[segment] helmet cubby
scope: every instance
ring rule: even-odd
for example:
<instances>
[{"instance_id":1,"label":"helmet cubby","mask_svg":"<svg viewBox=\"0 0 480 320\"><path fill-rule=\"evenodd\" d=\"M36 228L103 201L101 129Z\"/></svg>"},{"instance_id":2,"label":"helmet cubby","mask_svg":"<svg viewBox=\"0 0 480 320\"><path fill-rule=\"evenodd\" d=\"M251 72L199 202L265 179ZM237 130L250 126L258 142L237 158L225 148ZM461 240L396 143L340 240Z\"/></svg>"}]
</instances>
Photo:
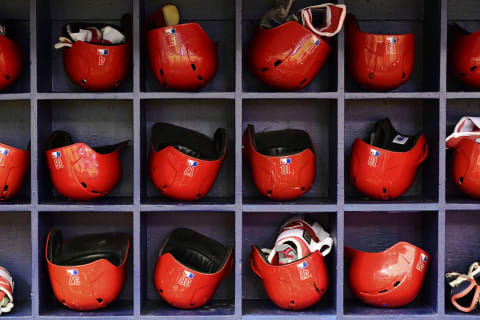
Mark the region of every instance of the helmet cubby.
<instances>
[{"instance_id":1,"label":"helmet cubby","mask_svg":"<svg viewBox=\"0 0 480 320\"><path fill-rule=\"evenodd\" d=\"M364 140L369 145L371 150L377 150L380 154L385 153L389 150L369 143L370 133L375 131L375 123L386 118L390 119L393 127L400 135L413 136L421 132L425 134L428 146L428 153L424 161L419 165L415 175L413 181L402 181L407 185L411 183L406 192L398 198L386 201L391 203L428 202L435 203L438 198L438 160L439 156L438 147L438 121L439 111L438 100L431 99L427 100L420 99L416 100L396 99L362 100L347 100L345 104L345 156L344 160L345 172L345 198L347 203L372 203L373 201L356 188L350 178L350 163L352 155L352 146L357 138ZM407 170L391 162L382 167L376 168L375 178L375 185L370 188L377 188L384 187L383 192L390 192L389 185L393 188L398 187L400 181L388 180L398 175L402 178L408 174ZM360 166L357 173L352 171L352 178L359 177L362 171L369 167ZM397 151L393 151L388 161L393 161ZM388 170L394 170L399 167L400 172L388 173ZM379 133L388 137L387 129ZM412 155L413 161L417 159L418 155ZM414 147L405 152L410 153Z\"/></svg>"},{"instance_id":2,"label":"helmet cubby","mask_svg":"<svg viewBox=\"0 0 480 320\"><path fill-rule=\"evenodd\" d=\"M66 131L73 140L62 143L63 147L59 149L62 160L62 170L67 167L66 173L54 181L62 186L70 186L69 181L75 181L74 186L80 184L87 193L92 193L95 197L99 194L97 190L89 191L90 187L96 187L96 178L106 180L97 182L102 185L111 179L120 179L107 195L90 201L90 203L107 204L129 204L133 202L133 189L132 185L133 175L133 121L132 102L127 100L43 100L38 102L40 112L38 131L38 153L37 157L39 189L39 202L43 204L61 203L71 205L81 203L77 201L73 201L63 195L52 183L51 173L59 173L57 168L50 170L46 160L55 156L50 152L58 146L53 147L46 145L52 133L58 130ZM86 164L85 168L98 169L98 173L94 173L94 177L91 181L92 185L80 179L90 172L77 162L79 158L89 159L87 154L94 154L99 161ZM99 154L107 156L112 154L117 151L121 165L121 170L115 173L115 177L103 174L108 171L110 166L116 165L117 158L109 158L105 161L99 159ZM82 151L76 156L67 151L68 146L75 146L77 143L83 143L91 148L98 148L94 152ZM101 150L97 147L114 145L128 140L129 143L121 149ZM68 172L69 161L72 166L75 179ZM66 160L70 153L73 157L73 161ZM50 149L48 154L46 149Z\"/></svg>"},{"instance_id":3,"label":"helmet cubby","mask_svg":"<svg viewBox=\"0 0 480 320\"><path fill-rule=\"evenodd\" d=\"M254 318L266 314L274 314L279 317L284 316L320 316L327 317L336 315L336 306L335 302L337 291L337 273L336 264L338 248L337 247L337 215L333 212L304 212L298 213L288 212L247 212L243 211L243 216L242 239L242 303L244 316L250 317ZM314 221L320 224L326 232L328 232L333 239L333 246L329 254L323 258L326 266L328 282L326 290L320 301L309 308L302 310L284 310L279 308L269 298L262 283L262 279L253 272L250 262L252 246L256 246L260 249L266 248L272 250L280 229L284 222L296 215L304 215L309 217ZM289 292L282 292L282 294L294 296L302 300L302 295ZM317 265L311 264L307 266L313 273L319 270ZM270 285L275 286L274 282ZM278 266L274 268L282 268Z\"/></svg>"},{"instance_id":4,"label":"helmet cubby","mask_svg":"<svg viewBox=\"0 0 480 320\"><path fill-rule=\"evenodd\" d=\"M66 24L79 23L83 29L94 25L100 29L107 24L121 30L121 17L125 14L133 14L133 1L125 0L116 1L115 7L107 0L96 1L93 6L90 2L43 0L39 0L36 5L38 38L36 51L38 56L37 75L37 84L38 92L47 93L82 93L89 92L83 87L88 87L95 77L100 81L111 78L106 74L111 74L116 81L107 85L110 89L100 86L95 91L131 92L133 87L133 73L132 58L128 59L132 54L132 48L127 45L120 59L111 61L116 64L111 66L109 60L100 59L101 55L99 50L103 50L104 57L112 59L114 54L118 56L115 48L123 45L84 44L89 47L92 52L81 51L77 57L72 59L72 69L81 74L76 85L68 75L64 63L65 51L75 49L71 48L55 49L54 45L59 41L59 36L68 36L62 33ZM117 73L120 68L125 68L126 74L121 76ZM126 38L130 38L127 31L123 31ZM106 72L102 70L103 66L110 68ZM131 62L124 64L124 59ZM126 44L133 42L127 40ZM99 73L94 73L96 69Z\"/></svg>"},{"instance_id":5,"label":"helmet cubby","mask_svg":"<svg viewBox=\"0 0 480 320\"><path fill-rule=\"evenodd\" d=\"M141 251L140 285L141 289L141 315L149 317L154 316L177 316L181 315L193 319L197 317L203 318L208 317L233 316L235 309L235 271L238 265L238 261L235 257L236 248L234 235L235 225L235 213L222 211L214 212L192 212L180 211L164 212L146 211L141 213L141 235L140 239ZM179 309L172 306L163 300L156 288L154 281L155 268L159 257L159 253L166 240L176 228L187 228L216 241L226 248L233 246L234 264L229 274L221 280L211 299L205 305L192 309ZM188 287L184 286L177 297L194 303L196 294L189 292ZM202 280L199 274L194 274L190 285L193 289L196 281ZM190 263L185 269L197 270L198 266ZM183 285L177 284L169 290L176 290ZM184 249L191 248L192 244L185 243ZM172 253L177 261L182 258ZM169 288L163 288L162 292L166 294ZM176 277L176 275L170 274L166 277ZM197 294L203 289L196 289ZM204 288L208 284L204 282Z\"/></svg>"},{"instance_id":6,"label":"helmet cubby","mask_svg":"<svg viewBox=\"0 0 480 320\"><path fill-rule=\"evenodd\" d=\"M384 307L380 308L363 303L354 296L349 281L367 278L368 267L375 268L374 258L363 257L364 262L371 261L365 265L365 269L361 268L350 269L349 261L345 255L344 276L344 315L367 315L374 312L380 316L395 315L410 316L416 314L434 314L438 312L438 275L439 271L438 264L438 212L432 211L416 212L378 212L346 212L344 222L344 244L354 249L373 253L380 252L385 252L385 264L390 266L382 270L384 277L380 279L371 279L369 292L365 294L374 296L382 281L385 285L384 290L380 291L375 299L382 301L382 295L391 294L393 299L401 299L400 295L395 298L396 292L404 286L408 286L408 297L414 299L406 305L395 308ZM419 291L415 291L415 284L412 279L416 278L417 283L422 280L413 276L420 264L415 264L416 260L411 260L407 255L395 257L392 252L387 250L400 241L407 242L423 250L429 255L427 259L428 265ZM399 283L391 289L387 284L390 275L389 270L393 274L401 271L405 272ZM400 249L400 255L410 251L410 249ZM370 240L373 234L376 241ZM401 260L408 261L407 265ZM390 294L387 290L391 290Z\"/></svg>"},{"instance_id":7,"label":"helmet cubby","mask_svg":"<svg viewBox=\"0 0 480 320\"><path fill-rule=\"evenodd\" d=\"M194 89L194 91L205 92L233 92L235 87L235 4L232 0L219 2L211 0L202 2L190 0L173 3L178 8L179 16L179 23L177 27L179 35L176 41L178 46L184 48L179 51L189 51L191 66L186 61L181 74L173 75L175 71L170 69L178 68L180 64L169 66L173 62L166 54L163 58L161 76L163 84L158 81L151 69L151 64L149 60L148 48L149 44L148 39L147 17L159 11L166 3L159 0L148 1L142 0L140 6L140 30L145 30L145 34L141 36L140 54L141 58L140 75L140 86L142 92L158 92L183 91L178 88L172 89L168 88L168 81L175 82L182 78L192 77L197 78L201 82L207 80L202 78L202 70L213 68L214 62L205 57L201 57L199 53L204 53L206 43L198 42L198 47L187 49L199 34L205 35L190 24L198 24L214 44L218 59L216 71L212 79L207 83L201 83L201 87ZM155 56L160 57L161 53L157 51ZM198 59L192 55L199 54ZM206 38L204 42L209 42Z\"/></svg>"},{"instance_id":8,"label":"helmet cubby","mask_svg":"<svg viewBox=\"0 0 480 320\"><path fill-rule=\"evenodd\" d=\"M129 246L126 260L122 263L125 268L125 278L122 286L122 280L118 278L114 281L119 281L122 290L115 299L104 307L91 311L81 311L80 313L86 316L100 317L104 316L128 316L133 314L134 237L133 232L133 214L129 212L54 212L38 212L38 271L41 275L38 280L39 302L40 307L39 314L43 316L53 316L65 318L78 316L79 311L68 308L61 303L54 294L48 270L46 252L47 238L51 230L58 230L62 232L64 242L75 237L80 236L107 233L118 233L125 234L129 239ZM110 263L103 256L105 247L100 240L95 247L90 248L99 251L89 255L97 259L85 264L74 265L73 261L65 264L70 269L78 271L73 273L81 277L81 266L92 266L90 277L86 279L80 277L80 284L69 279L69 283L64 290L71 286L83 285L82 280L91 281L90 284L78 289L91 293L84 296L89 297L99 292L95 282L101 280L102 276L112 281L112 278L106 276L103 269L96 263ZM72 253L72 257L79 256L86 253L85 249L80 246L77 253ZM115 287L116 283L111 282L108 286ZM103 302L96 300L99 304Z\"/></svg>"},{"instance_id":9,"label":"helmet cubby","mask_svg":"<svg viewBox=\"0 0 480 320\"><path fill-rule=\"evenodd\" d=\"M336 146L337 140L336 123L337 115L336 100L303 100L300 105L297 100L289 99L250 99L243 102L242 132L244 136L248 125L253 125L256 134L265 132L289 129L297 129L305 131L310 138L315 158L315 165L314 180L309 191L307 186L302 186L308 190L297 199L284 201L272 201L267 194L262 195L255 186L253 172L249 166L249 162L244 152L242 156L243 162L243 204L255 204L279 206L287 204L331 204L335 202L336 196ZM299 170L291 175L302 183L303 179L297 177L304 171ZM284 141L280 138L272 143L280 148ZM257 183L268 183L270 178L260 178ZM274 156L276 162L281 156ZM293 155L284 157L291 157L294 162ZM301 154L299 149L296 154ZM303 164L298 164L303 168Z\"/></svg>"}]
</instances>

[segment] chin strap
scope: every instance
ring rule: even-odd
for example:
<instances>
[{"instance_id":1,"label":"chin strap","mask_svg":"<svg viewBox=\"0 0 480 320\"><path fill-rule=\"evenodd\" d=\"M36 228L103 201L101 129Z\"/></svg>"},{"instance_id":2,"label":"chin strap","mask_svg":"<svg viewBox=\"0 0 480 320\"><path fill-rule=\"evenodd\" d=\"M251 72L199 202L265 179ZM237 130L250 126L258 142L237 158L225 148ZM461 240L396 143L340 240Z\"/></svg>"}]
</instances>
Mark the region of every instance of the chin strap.
<instances>
[{"instance_id":1,"label":"chin strap","mask_svg":"<svg viewBox=\"0 0 480 320\"><path fill-rule=\"evenodd\" d=\"M452 287L452 295L451 300L452 304L459 310L463 312L469 312L477 308L477 304L479 303L480 295L480 287L476 280L476 278L480 276L480 268L478 262L473 262L470 266L467 274L461 274L457 272L449 272L445 274L447 280L450 287ZM462 298L468 295L468 294L474 290L474 295L472 300L469 306L464 306L459 304L457 300ZM453 290L458 289L458 292L453 291ZM463 283L468 282L466 286Z\"/></svg>"}]
</instances>

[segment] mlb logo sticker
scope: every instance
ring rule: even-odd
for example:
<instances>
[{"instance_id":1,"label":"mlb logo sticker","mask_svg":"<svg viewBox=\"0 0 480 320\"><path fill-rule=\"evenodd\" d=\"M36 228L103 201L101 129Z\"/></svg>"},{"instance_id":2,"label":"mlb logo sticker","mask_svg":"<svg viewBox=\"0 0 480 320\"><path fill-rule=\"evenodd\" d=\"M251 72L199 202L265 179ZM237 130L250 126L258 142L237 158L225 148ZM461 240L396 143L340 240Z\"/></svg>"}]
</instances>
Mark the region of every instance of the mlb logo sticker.
<instances>
[{"instance_id":1,"label":"mlb logo sticker","mask_svg":"<svg viewBox=\"0 0 480 320\"><path fill-rule=\"evenodd\" d=\"M8 155L9 151L8 149L4 148L0 148L0 166L4 166L5 164L6 156Z\"/></svg>"},{"instance_id":2,"label":"mlb logo sticker","mask_svg":"<svg viewBox=\"0 0 480 320\"><path fill-rule=\"evenodd\" d=\"M320 43L320 40L315 38L314 37L313 42L317 47Z\"/></svg>"},{"instance_id":3,"label":"mlb logo sticker","mask_svg":"<svg viewBox=\"0 0 480 320\"><path fill-rule=\"evenodd\" d=\"M194 277L194 274L186 270L184 270L183 275L181 275L178 281L178 284L185 287L190 287L191 284Z\"/></svg>"},{"instance_id":4,"label":"mlb logo sticker","mask_svg":"<svg viewBox=\"0 0 480 320\"><path fill-rule=\"evenodd\" d=\"M107 49L98 49L97 52L98 55L107 55L109 54L109 50Z\"/></svg>"},{"instance_id":5,"label":"mlb logo sticker","mask_svg":"<svg viewBox=\"0 0 480 320\"><path fill-rule=\"evenodd\" d=\"M198 165L198 162L194 160L188 159L187 162L187 167L184 172L184 175L191 177L193 177L195 169Z\"/></svg>"},{"instance_id":6,"label":"mlb logo sticker","mask_svg":"<svg viewBox=\"0 0 480 320\"><path fill-rule=\"evenodd\" d=\"M282 164L291 164L291 158L282 158L280 159L281 163Z\"/></svg>"},{"instance_id":7,"label":"mlb logo sticker","mask_svg":"<svg viewBox=\"0 0 480 320\"><path fill-rule=\"evenodd\" d=\"M290 166L292 162L291 158L281 158L280 161L281 167L280 165L281 173L282 175L286 175L291 174L291 166Z\"/></svg>"},{"instance_id":8,"label":"mlb logo sticker","mask_svg":"<svg viewBox=\"0 0 480 320\"><path fill-rule=\"evenodd\" d=\"M170 47L173 47L177 45L176 40L176 29L174 28L165 29L168 36L168 42Z\"/></svg>"},{"instance_id":9,"label":"mlb logo sticker","mask_svg":"<svg viewBox=\"0 0 480 320\"><path fill-rule=\"evenodd\" d=\"M381 153L380 152L380 151L374 149L370 149L370 154L376 157L379 157Z\"/></svg>"},{"instance_id":10,"label":"mlb logo sticker","mask_svg":"<svg viewBox=\"0 0 480 320\"><path fill-rule=\"evenodd\" d=\"M194 278L194 274L186 270L184 270L184 276L190 279L193 279Z\"/></svg>"},{"instance_id":11,"label":"mlb logo sticker","mask_svg":"<svg viewBox=\"0 0 480 320\"><path fill-rule=\"evenodd\" d=\"M64 168L63 163L61 157L61 152L59 151L55 151L57 152L52 152L51 155L54 161L55 168L58 170L59 169Z\"/></svg>"},{"instance_id":12,"label":"mlb logo sticker","mask_svg":"<svg viewBox=\"0 0 480 320\"><path fill-rule=\"evenodd\" d=\"M428 260L428 258L425 254L421 253L421 257L422 261L427 262Z\"/></svg>"},{"instance_id":13,"label":"mlb logo sticker","mask_svg":"<svg viewBox=\"0 0 480 320\"><path fill-rule=\"evenodd\" d=\"M59 151L55 151L57 152L52 152L51 154L53 159L56 159L61 157L61 152Z\"/></svg>"},{"instance_id":14,"label":"mlb logo sticker","mask_svg":"<svg viewBox=\"0 0 480 320\"><path fill-rule=\"evenodd\" d=\"M395 54L395 49L397 41L397 38L395 37L387 37L386 54Z\"/></svg>"},{"instance_id":15,"label":"mlb logo sticker","mask_svg":"<svg viewBox=\"0 0 480 320\"><path fill-rule=\"evenodd\" d=\"M74 269L68 269L67 272L67 274L71 276L75 276L78 275L78 270Z\"/></svg>"},{"instance_id":16,"label":"mlb logo sticker","mask_svg":"<svg viewBox=\"0 0 480 320\"><path fill-rule=\"evenodd\" d=\"M198 162L193 160L189 160L191 159L187 160L189 166L193 167L197 167L198 166Z\"/></svg>"},{"instance_id":17,"label":"mlb logo sticker","mask_svg":"<svg viewBox=\"0 0 480 320\"><path fill-rule=\"evenodd\" d=\"M6 155L4 156L8 155L9 151L9 150L5 148L1 148L0 146L0 154L2 155Z\"/></svg>"},{"instance_id":18,"label":"mlb logo sticker","mask_svg":"<svg viewBox=\"0 0 480 320\"><path fill-rule=\"evenodd\" d=\"M299 277L301 280L305 280L311 277L311 273L310 272L308 268L307 270L308 265L307 262L304 262L297 264L297 269L299 272Z\"/></svg>"}]
</instances>

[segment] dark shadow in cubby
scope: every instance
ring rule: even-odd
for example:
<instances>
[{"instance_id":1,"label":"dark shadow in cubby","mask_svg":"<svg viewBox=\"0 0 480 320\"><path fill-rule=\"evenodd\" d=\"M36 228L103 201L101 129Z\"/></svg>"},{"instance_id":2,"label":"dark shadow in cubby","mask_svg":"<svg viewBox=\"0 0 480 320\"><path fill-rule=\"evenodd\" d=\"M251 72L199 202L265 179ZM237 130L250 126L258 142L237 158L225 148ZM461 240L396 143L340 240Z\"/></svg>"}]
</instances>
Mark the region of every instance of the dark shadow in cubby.
<instances>
[{"instance_id":1,"label":"dark shadow in cubby","mask_svg":"<svg viewBox=\"0 0 480 320\"><path fill-rule=\"evenodd\" d=\"M122 177L118 185L106 196L92 201L91 204L128 204L133 202L133 113L131 101L125 100L40 100L39 104L38 149L38 166L39 202L43 204L73 204L78 203L65 198L56 191L51 181L44 153L44 144L51 132L55 130L65 130L71 134L74 142L83 142L92 147L109 145L121 142L126 140L130 140L129 144L120 152L122 164Z\"/></svg>"},{"instance_id":2,"label":"dark shadow in cubby","mask_svg":"<svg viewBox=\"0 0 480 320\"><path fill-rule=\"evenodd\" d=\"M344 280L344 313L350 315L360 315L367 316L372 314L388 316L395 315L434 314L438 312L437 305L438 246L438 212L378 212L374 213L360 212L347 212L345 216L344 245L360 250L371 252L380 252L385 250L400 241L406 241L426 251L430 256L430 263L421 288L416 298L409 304L403 307L395 308L380 308L367 305L358 300L352 293L348 284L349 261L345 259Z\"/></svg>"},{"instance_id":3,"label":"dark shadow in cubby","mask_svg":"<svg viewBox=\"0 0 480 320\"><path fill-rule=\"evenodd\" d=\"M141 218L141 306L141 313L145 316L189 316L193 317L198 316L217 316L234 315L234 302L235 266L230 273L221 283L210 301L204 306L197 309L187 310L181 310L171 306L162 300L154 285L153 276L160 248L168 234L176 228L188 228L214 239L225 246L235 245L235 217L234 212L143 212Z\"/></svg>"},{"instance_id":4,"label":"dark shadow in cubby","mask_svg":"<svg viewBox=\"0 0 480 320\"><path fill-rule=\"evenodd\" d=\"M163 196L159 190L155 188L150 178L149 165L149 155L151 151L151 127L158 122L165 122L198 131L212 139L215 132L218 128L226 128L228 141L226 156L213 187L205 197L189 204L228 204L234 202L235 176L235 109L233 100L195 100L192 104L192 100L142 100L141 105L142 110L141 129L142 156L141 195L142 203L149 204L163 203L168 204L178 204L179 202Z\"/></svg>"},{"instance_id":5,"label":"dark shadow in cubby","mask_svg":"<svg viewBox=\"0 0 480 320\"><path fill-rule=\"evenodd\" d=\"M337 109L335 100L305 100L299 101L291 99L276 99L274 100L245 100L243 104L242 135L249 124L253 124L256 132L287 129L298 129L305 130L311 138L316 156L316 177L311 189L301 197L295 200L287 202L275 202L261 196L254 185L249 168L247 159L243 156L243 198L245 203L281 205L287 203L301 204L336 203L337 140Z\"/></svg>"},{"instance_id":6,"label":"dark shadow in cubby","mask_svg":"<svg viewBox=\"0 0 480 320\"><path fill-rule=\"evenodd\" d=\"M348 100L345 104L345 194L346 202L388 203L429 202L436 202L438 198L438 136L439 109L438 100L414 100L394 99L392 100ZM369 200L352 185L349 178L349 162L352 146L356 138L364 139L374 127L375 122L388 116L396 130L406 135L414 135L422 130L426 135L429 147L429 153L425 161L420 165L414 182L404 195L394 200L380 202Z\"/></svg>"},{"instance_id":7,"label":"dark shadow in cubby","mask_svg":"<svg viewBox=\"0 0 480 320\"><path fill-rule=\"evenodd\" d=\"M328 286L324 297L315 305L307 309L299 311L289 311L278 308L268 297L265 291L261 279L251 270L250 261L251 248L254 244L260 248L266 248L271 249L278 234L279 229L283 222L295 214L292 213L256 213L243 213L242 242L242 284L243 314L249 316L259 316L263 315L278 316L311 316L315 315L320 316L334 315L336 313L335 300L337 287L336 278L336 254L338 249L336 245L337 230L336 217L336 213L305 213L309 216L323 226L326 231L330 233L334 240L334 246L329 255L325 257L325 261L328 273Z\"/></svg>"}]
</instances>

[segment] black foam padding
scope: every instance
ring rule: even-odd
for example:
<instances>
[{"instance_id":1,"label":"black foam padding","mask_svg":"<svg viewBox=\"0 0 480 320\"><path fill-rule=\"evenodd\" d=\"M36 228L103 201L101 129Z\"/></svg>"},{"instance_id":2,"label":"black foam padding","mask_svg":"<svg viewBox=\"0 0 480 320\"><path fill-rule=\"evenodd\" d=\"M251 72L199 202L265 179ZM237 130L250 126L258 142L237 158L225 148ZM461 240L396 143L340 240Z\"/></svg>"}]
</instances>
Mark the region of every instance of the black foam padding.
<instances>
[{"instance_id":1,"label":"black foam padding","mask_svg":"<svg viewBox=\"0 0 480 320\"><path fill-rule=\"evenodd\" d=\"M90 234L73 237L63 241L62 231L57 230L53 230L50 236L47 246L47 258L54 264L62 266L76 266L86 264L101 259L106 259L116 266L120 266L125 259L128 251L129 241L129 236L124 233L106 233Z\"/></svg>"},{"instance_id":2,"label":"black foam padding","mask_svg":"<svg viewBox=\"0 0 480 320\"><path fill-rule=\"evenodd\" d=\"M249 132L252 139L252 144L255 150L263 155L272 156L284 156L296 154L308 149L314 151L310 137L305 131L296 129L288 129L256 133L255 132L253 125L248 125L247 129Z\"/></svg>"},{"instance_id":3,"label":"black foam padding","mask_svg":"<svg viewBox=\"0 0 480 320\"><path fill-rule=\"evenodd\" d=\"M184 228L177 228L171 232L163 244L160 255L163 255L169 253L173 255L175 259L185 266L199 272L212 274L218 272L226 264L232 250L232 246L227 248L218 242L192 230Z\"/></svg>"},{"instance_id":4,"label":"black foam padding","mask_svg":"<svg viewBox=\"0 0 480 320\"><path fill-rule=\"evenodd\" d=\"M406 152L411 150L416 144L419 138L424 133L420 132L413 136L409 136L398 132L393 126L389 118L386 118L379 121L375 124L375 128L373 132L375 133L374 139L371 145L380 148L391 151L398 152ZM408 137L408 141L403 144L393 142L394 138L398 135L400 135L404 137ZM368 137L363 141L369 142L370 138Z\"/></svg>"},{"instance_id":5,"label":"black foam padding","mask_svg":"<svg viewBox=\"0 0 480 320\"><path fill-rule=\"evenodd\" d=\"M206 136L198 132L189 129L166 123L157 123L153 125L151 135L151 143L155 151L159 151L171 145L181 152L189 156L204 160L218 160L223 156L226 150L227 138L225 129L221 128L216 130L213 140Z\"/></svg>"},{"instance_id":6,"label":"black foam padding","mask_svg":"<svg viewBox=\"0 0 480 320\"><path fill-rule=\"evenodd\" d=\"M62 130L58 130L51 133L47 140L45 144L45 150L50 150L65 147L73 144L73 140L71 136L68 132ZM107 154L112 152L118 149L121 145L125 143L125 142L115 144L106 146L94 147L90 147L95 151L100 154Z\"/></svg>"}]
</instances>

